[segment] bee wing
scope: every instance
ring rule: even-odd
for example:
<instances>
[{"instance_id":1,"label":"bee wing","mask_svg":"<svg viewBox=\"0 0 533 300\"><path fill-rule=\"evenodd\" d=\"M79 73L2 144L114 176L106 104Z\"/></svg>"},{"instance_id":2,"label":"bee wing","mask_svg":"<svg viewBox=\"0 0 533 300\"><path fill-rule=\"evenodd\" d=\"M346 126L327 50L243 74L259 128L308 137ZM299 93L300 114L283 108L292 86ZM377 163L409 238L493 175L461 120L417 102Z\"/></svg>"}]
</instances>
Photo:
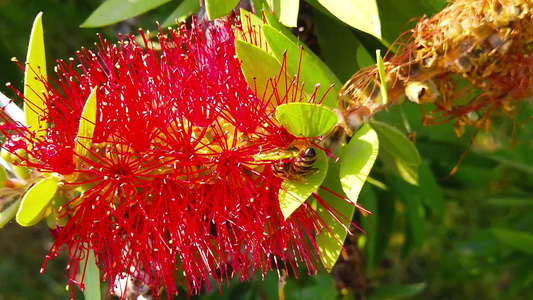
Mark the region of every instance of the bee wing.
<instances>
[{"instance_id":1,"label":"bee wing","mask_svg":"<svg viewBox=\"0 0 533 300\"><path fill-rule=\"evenodd\" d=\"M282 160L292 158L297 156L299 152L300 151L296 148L292 148L285 150L281 151L265 152L254 155L254 160L257 161L267 161Z\"/></svg>"}]
</instances>

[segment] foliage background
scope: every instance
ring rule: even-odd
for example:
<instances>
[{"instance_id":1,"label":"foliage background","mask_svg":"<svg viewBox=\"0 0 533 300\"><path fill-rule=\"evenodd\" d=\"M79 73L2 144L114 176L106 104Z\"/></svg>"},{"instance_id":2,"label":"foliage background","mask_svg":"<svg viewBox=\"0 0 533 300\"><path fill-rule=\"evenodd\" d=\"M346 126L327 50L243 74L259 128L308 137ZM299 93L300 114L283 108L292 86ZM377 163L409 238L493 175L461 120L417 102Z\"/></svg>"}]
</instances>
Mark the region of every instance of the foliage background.
<instances>
[{"instance_id":1,"label":"foliage background","mask_svg":"<svg viewBox=\"0 0 533 300\"><path fill-rule=\"evenodd\" d=\"M468 132L460 138L455 137L451 124L422 128L420 110L417 105L406 103L379 114L375 118L387 122L406 132L416 134L416 145L425 161L420 171L420 187L409 185L388 169L386 164L378 162L370 176L380 184L369 185L360 200L362 205L374 212L373 216L356 215L355 219L368 233L349 237L350 242L363 253L364 261L352 261L353 269L363 272L350 274L364 279L363 284L369 288L371 299L399 298L418 299L528 299L533 292L533 150L533 122L523 123L532 116L531 99L523 103L514 128L512 119L498 120L490 132ZM0 8L0 82L10 82L18 89L22 89L22 73L11 59L14 55L23 62L33 19L39 11L43 11L48 66L53 66L56 58L69 59L82 45L93 49L97 31L111 41L117 41L117 32L134 32L137 27L155 30L154 20L164 20L181 1L171 1L148 13L118 25L94 29L78 27L99 5L98 1L53 0L49 1L1 0ZM323 59L342 81L346 80L361 67L372 62L367 54L378 48L384 49L403 31L409 29L405 25L409 20L434 13L446 5L444 0L378 0L379 15L383 28L383 42L330 17L302 1L299 22L305 29L298 35ZM65 291L65 260L62 256L49 262L43 275L39 272L52 240L45 225L24 229L12 222L0 231L0 299L70 299L70 292ZM296 279L290 278L284 288L286 299L334 299L341 296L334 287L340 275L331 276L322 271L312 278L303 273ZM277 273L273 272L263 282L260 277L246 283L234 282L220 294L216 289L200 298L207 299L278 299ZM459 171L449 178L437 180L445 177L457 165ZM9 88L1 88L6 95L16 98ZM460 157L469 149L465 159L459 164ZM347 299L354 295L349 293L343 297ZM81 292L75 297L81 299Z\"/></svg>"}]
</instances>

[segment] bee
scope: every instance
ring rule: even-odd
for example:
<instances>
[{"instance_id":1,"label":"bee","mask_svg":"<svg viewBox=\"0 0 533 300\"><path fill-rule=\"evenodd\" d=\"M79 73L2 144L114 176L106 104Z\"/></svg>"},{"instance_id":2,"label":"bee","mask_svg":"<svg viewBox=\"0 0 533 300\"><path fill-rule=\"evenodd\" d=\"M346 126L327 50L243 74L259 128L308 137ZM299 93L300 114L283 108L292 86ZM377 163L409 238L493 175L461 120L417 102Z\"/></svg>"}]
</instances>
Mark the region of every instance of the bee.
<instances>
[{"instance_id":1,"label":"bee","mask_svg":"<svg viewBox=\"0 0 533 300\"><path fill-rule=\"evenodd\" d=\"M276 164L272 165L272 170L275 175L280 178L300 183L306 183L306 177L310 176L317 173L319 169L317 168L313 168L313 164L315 163L317 156L315 149L311 147L308 147L301 150L294 156L288 161L282 161Z\"/></svg>"}]
</instances>

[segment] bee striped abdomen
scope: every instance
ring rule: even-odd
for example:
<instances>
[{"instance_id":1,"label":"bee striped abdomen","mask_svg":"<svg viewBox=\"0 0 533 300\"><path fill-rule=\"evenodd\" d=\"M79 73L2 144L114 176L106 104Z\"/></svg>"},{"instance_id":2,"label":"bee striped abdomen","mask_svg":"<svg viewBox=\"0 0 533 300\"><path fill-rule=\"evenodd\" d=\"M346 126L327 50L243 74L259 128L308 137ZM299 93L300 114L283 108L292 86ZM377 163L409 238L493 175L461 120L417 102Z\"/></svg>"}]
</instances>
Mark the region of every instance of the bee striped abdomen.
<instances>
[{"instance_id":1,"label":"bee striped abdomen","mask_svg":"<svg viewBox=\"0 0 533 300\"><path fill-rule=\"evenodd\" d=\"M272 166L272 170L275 175L280 178L301 183L306 183L306 177L310 176L318 172L319 169L312 167L316 160L316 152L312 147L307 147L299 152L291 161L287 162L281 162Z\"/></svg>"}]
</instances>

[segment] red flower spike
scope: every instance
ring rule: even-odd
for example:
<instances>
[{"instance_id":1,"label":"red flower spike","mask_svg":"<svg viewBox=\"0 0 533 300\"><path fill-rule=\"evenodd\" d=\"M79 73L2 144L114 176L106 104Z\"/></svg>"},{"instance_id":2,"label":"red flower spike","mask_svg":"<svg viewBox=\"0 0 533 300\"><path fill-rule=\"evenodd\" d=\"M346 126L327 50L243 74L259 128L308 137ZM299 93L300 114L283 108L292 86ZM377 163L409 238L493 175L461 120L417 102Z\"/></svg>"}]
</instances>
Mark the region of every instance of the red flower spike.
<instances>
[{"instance_id":1,"label":"red flower spike","mask_svg":"<svg viewBox=\"0 0 533 300\"><path fill-rule=\"evenodd\" d=\"M285 221L279 206L278 193L282 180L273 174L272 167L278 160L254 160L255 155L270 151L281 151L293 146L295 142L310 143L304 139L291 136L274 118L270 108L283 103L300 101L301 92L296 84L286 84L291 100L275 94L265 96L268 101L257 98L246 82L235 54L233 29L226 22L208 26L205 32L195 23L190 31L183 26L177 30L159 34L160 54L155 50L151 41L141 32L144 42L143 46L137 44L132 37L123 37L118 45L110 45L103 39L96 54L83 48L78 54L79 65L75 67L73 58L68 62L60 61L56 69L58 80L47 83L48 127L46 138L40 139L29 133L25 127L11 124L0 127L9 142L3 146L11 152L21 148L28 150L28 158L21 158L28 167L41 172L57 172L62 178L61 192L72 200L58 211L71 217L65 226L56 228L53 233L57 238L47 259L69 246L69 275L71 284L80 284L74 278L88 246L97 253L97 262L104 275L112 281L130 278L146 283L156 294L163 285L169 295L176 294L179 284L184 284L189 294L211 289L209 277L215 278L217 283L235 276L247 281L257 271L263 275L270 270L305 264L311 273L315 272L313 264L319 260L319 251L312 238L326 226L306 202ZM97 85L97 119L91 146L86 157L79 157L74 150L84 102Z\"/></svg>"}]
</instances>

